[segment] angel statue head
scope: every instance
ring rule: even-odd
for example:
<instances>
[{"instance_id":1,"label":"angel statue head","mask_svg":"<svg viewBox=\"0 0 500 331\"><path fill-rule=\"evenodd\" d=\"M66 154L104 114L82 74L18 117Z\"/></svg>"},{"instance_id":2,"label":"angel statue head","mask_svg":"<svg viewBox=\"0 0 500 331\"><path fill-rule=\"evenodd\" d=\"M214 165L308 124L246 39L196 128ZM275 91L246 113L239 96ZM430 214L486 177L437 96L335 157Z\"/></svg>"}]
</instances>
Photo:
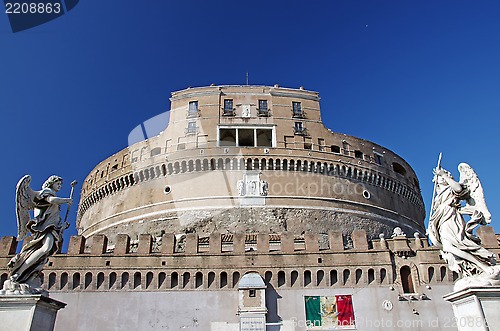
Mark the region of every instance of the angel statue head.
<instances>
[{"instance_id":1,"label":"angel statue head","mask_svg":"<svg viewBox=\"0 0 500 331\"><path fill-rule=\"evenodd\" d=\"M60 191L59 190L61 187L63 179L60 177L55 175L51 175L44 183L43 182L42 189L52 188L56 191ZM55 184L60 184L53 187L51 187Z\"/></svg>"}]
</instances>

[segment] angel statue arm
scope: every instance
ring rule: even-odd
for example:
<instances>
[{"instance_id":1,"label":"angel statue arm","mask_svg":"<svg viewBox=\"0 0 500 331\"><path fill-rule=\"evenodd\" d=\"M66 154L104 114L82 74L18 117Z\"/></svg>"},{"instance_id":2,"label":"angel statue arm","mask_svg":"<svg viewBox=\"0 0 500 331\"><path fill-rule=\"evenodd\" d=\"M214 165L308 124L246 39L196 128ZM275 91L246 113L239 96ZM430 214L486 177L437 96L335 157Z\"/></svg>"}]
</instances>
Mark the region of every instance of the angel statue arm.
<instances>
[{"instance_id":1,"label":"angel statue arm","mask_svg":"<svg viewBox=\"0 0 500 331\"><path fill-rule=\"evenodd\" d=\"M442 168L439 168L434 171L435 176L440 177L447 183L454 192L458 194L462 192L463 192L464 188L459 182L455 181L448 171Z\"/></svg>"},{"instance_id":2,"label":"angel statue arm","mask_svg":"<svg viewBox=\"0 0 500 331\"><path fill-rule=\"evenodd\" d=\"M40 288L41 284L38 274L45 264L50 256L56 253L62 240L62 234L65 227L60 216L60 204L66 204L71 205L73 201L71 198L60 198L56 196L57 192L62 188L62 178L57 176L51 176L43 183L41 191L35 191L30 188L31 177L27 175L22 178L17 185L16 194L16 210L18 225L18 241L25 237L29 231L31 234L31 240L23 246L21 252L12 258L8 264L10 275L10 281L16 283L29 285L30 288ZM30 217L29 210L33 210L33 218Z\"/></svg>"}]
</instances>

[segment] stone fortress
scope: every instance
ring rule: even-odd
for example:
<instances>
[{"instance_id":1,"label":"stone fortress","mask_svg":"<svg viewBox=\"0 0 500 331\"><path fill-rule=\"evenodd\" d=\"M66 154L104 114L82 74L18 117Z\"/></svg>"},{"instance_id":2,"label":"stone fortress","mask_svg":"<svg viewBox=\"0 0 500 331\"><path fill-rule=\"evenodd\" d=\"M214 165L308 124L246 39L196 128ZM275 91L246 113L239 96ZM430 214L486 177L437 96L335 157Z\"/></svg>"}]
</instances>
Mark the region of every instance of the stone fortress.
<instances>
[{"instance_id":1,"label":"stone fortress","mask_svg":"<svg viewBox=\"0 0 500 331\"><path fill-rule=\"evenodd\" d=\"M83 185L77 219L78 236L70 238L68 252L54 255L43 271L44 286L54 298L68 304L58 315L56 330L242 330L330 330L324 325L308 326L305 298L342 296L352 298L353 322L338 328L353 330L457 330L452 309L441 297L451 291L457 275L448 270L437 249L428 245L424 225L424 207L417 177L407 162L390 150L369 141L330 131L321 122L318 93L299 89L274 86L212 86L186 89L172 94L168 125L162 133L134 144L101 162L87 177ZM17 249L15 237L3 237L0 242L0 287L7 278L5 266ZM497 237L492 228L484 227L477 231L485 247L498 253L500 249Z\"/></svg>"}]
</instances>

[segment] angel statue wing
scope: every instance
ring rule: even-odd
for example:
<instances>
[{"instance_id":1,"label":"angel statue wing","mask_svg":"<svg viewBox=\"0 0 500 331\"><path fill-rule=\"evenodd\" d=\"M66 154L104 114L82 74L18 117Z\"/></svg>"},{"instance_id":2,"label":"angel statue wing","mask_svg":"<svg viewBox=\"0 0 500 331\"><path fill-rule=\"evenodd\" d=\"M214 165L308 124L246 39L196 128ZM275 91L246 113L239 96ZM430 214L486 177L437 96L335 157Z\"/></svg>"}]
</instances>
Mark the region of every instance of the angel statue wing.
<instances>
[{"instance_id":1,"label":"angel statue wing","mask_svg":"<svg viewBox=\"0 0 500 331\"><path fill-rule=\"evenodd\" d=\"M460 174L460 183L465 185L469 188L470 194L470 198L466 200L466 207L480 211L484 215L484 220L488 225L491 221L491 214L488 209L485 201L483 189L478 177L474 170L466 163L460 163L458 167Z\"/></svg>"},{"instance_id":2,"label":"angel statue wing","mask_svg":"<svg viewBox=\"0 0 500 331\"><path fill-rule=\"evenodd\" d=\"M17 241L22 240L28 233L27 224L31 218L29 211L35 208L34 199L37 193L36 191L32 190L30 186L31 180L31 175L26 175L20 179L16 187L16 212L18 228L18 232Z\"/></svg>"}]
</instances>

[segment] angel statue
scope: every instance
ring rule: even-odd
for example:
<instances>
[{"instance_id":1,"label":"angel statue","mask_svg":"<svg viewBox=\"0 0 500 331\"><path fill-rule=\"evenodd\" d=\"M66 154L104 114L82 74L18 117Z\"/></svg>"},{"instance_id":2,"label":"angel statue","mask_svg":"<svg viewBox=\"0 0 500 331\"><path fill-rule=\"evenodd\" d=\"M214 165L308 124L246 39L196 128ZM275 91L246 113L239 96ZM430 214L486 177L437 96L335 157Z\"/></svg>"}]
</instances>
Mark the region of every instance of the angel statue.
<instances>
[{"instance_id":1,"label":"angel statue","mask_svg":"<svg viewBox=\"0 0 500 331\"><path fill-rule=\"evenodd\" d=\"M17 241L21 241L30 231L32 239L22 247L21 252L12 258L8 264L10 279L5 282L3 292L11 293L43 293L39 274L49 257L56 253L62 240L63 231L70 225L63 222L60 216L60 204L67 204L68 208L73 202L72 198L60 198L55 195L62 187L62 178L54 175L49 177L43 184L41 191L35 191L30 188L31 176L25 175L18 183L16 189L16 211L18 227L18 234ZM30 217L29 210L33 210L34 218Z\"/></svg>"},{"instance_id":2,"label":"angel statue","mask_svg":"<svg viewBox=\"0 0 500 331\"><path fill-rule=\"evenodd\" d=\"M500 285L500 266L496 265L496 255L481 246L481 240L473 234L473 229L480 225L485 225L491 223L491 216L486 205L481 184L474 170L467 163L461 163L458 167L460 174L459 182L455 181L449 171L441 168L438 162L438 167L434 171L435 192L433 196L428 231L429 238L434 245L441 249L441 255L447 262L450 269L458 273L460 278L455 285L455 291L471 286L485 286ZM466 222L464 218L465 214L469 220Z\"/></svg>"}]
</instances>

